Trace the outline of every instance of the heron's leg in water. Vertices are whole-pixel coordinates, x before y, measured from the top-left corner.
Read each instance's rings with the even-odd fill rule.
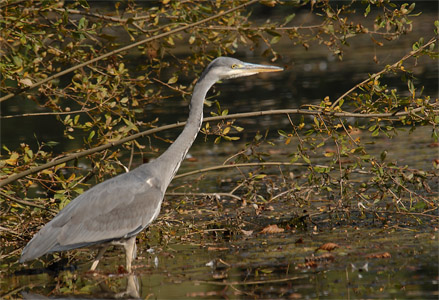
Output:
[[[107,250],[109,246],[104,246],[102,247],[101,247],[90,269],[90,271],[94,271],[96,268],[105,251]]]
[[[123,245],[125,249],[126,257],[126,268],[129,273],[133,272],[132,271],[131,265],[132,261],[136,256],[136,236],[134,236],[126,240],[126,241]]]

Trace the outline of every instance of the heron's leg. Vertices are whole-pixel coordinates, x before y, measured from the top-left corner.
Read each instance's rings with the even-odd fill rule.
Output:
[[[132,271],[131,265],[132,261],[136,256],[136,236],[134,236],[130,238],[123,244],[125,249],[126,255],[126,268],[129,273],[133,272]]]
[[[94,271],[96,268],[105,251],[107,250],[109,246],[104,246],[102,247],[101,247],[90,269],[90,271]]]

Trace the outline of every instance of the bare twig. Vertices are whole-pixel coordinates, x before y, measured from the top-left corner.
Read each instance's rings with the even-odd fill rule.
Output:
[[[0,226],[0,232],[7,232],[12,235],[20,236],[22,234],[18,232],[6,227]]]
[[[166,196],[192,196],[207,197],[205,196],[213,197],[217,196],[235,198],[233,199],[241,200],[241,197],[238,196],[231,193],[193,193],[175,192],[166,192]]]
[[[226,165],[219,165],[201,169],[196,170],[177,175],[174,177],[175,179],[183,177],[192,175],[211,171],[224,169],[231,168],[250,167],[259,166],[278,166],[282,165],[287,166],[296,166],[309,167],[309,164],[305,163],[301,163],[279,162],[258,162],[256,163],[242,163]],[[316,165],[316,166],[324,168],[329,168],[329,166],[321,165]]]
[[[0,116],[0,119],[7,119],[21,117],[28,117],[55,115],[65,115],[70,114],[85,113],[96,109],[98,108],[96,105],[96,107],[85,109],[78,110],[72,111],[51,112],[33,113],[28,113],[13,115],[4,116]]]
[[[29,206],[38,208],[49,211],[51,213],[54,215],[56,215],[57,211],[54,210],[49,208],[32,203],[31,202],[15,198],[1,191],[0,190],[0,195],[12,201],[25,206]]]
[[[184,95],[190,94],[190,93],[174,87],[172,86],[167,83],[160,81],[159,79],[153,78],[153,80],[165,86],[182,94],[186,94]]]
[[[281,31],[285,30],[286,31],[293,30],[298,31],[296,30],[316,29],[325,26],[325,24],[323,23],[318,25],[303,26],[299,26],[285,27],[286,26],[274,27],[269,25],[267,26],[248,27],[240,26],[218,26],[212,25],[201,28],[201,29],[218,30],[239,31],[239,30],[246,31],[255,31],[274,30]]]

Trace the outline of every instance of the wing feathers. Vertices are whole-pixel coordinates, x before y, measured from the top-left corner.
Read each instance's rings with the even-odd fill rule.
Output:
[[[32,239],[23,250],[21,262],[33,259],[49,252],[72,249],[115,239],[123,238],[138,233],[140,228],[144,228],[149,225],[158,214],[163,197],[163,192],[155,176],[148,170],[138,168],[130,172],[120,175],[97,185],[84,193],[72,201],[51,221],[44,226]]]

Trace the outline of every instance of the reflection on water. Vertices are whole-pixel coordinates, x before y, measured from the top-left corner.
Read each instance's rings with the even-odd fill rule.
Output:
[[[380,228],[360,229],[348,226],[336,229],[293,231],[272,235],[256,233],[257,228],[248,228],[255,230],[255,234],[235,236],[230,239],[212,238],[211,234],[191,238],[186,244],[175,241],[157,253],[159,264],[154,266],[154,256],[139,257],[134,264],[134,275],[117,274],[119,255],[108,257],[106,265],[97,273],[88,273],[86,264],[74,272],[64,271],[52,277],[47,275],[17,276],[4,290],[12,291],[18,287],[22,289],[21,294],[25,299],[120,298],[133,298],[172,299],[217,297],[268,298],[322,298],[335,299],[358,298],[403,298],[408,297],[422,299],[437,297],[438,285],[438,260],[431,261],[430,253],[436,253],[439,249],[437,241],[438,233],[432,230],[420,231],[414,236],[410,231]],[[340,247],[329,253],[316,248],[327,242],[336,243]],[[305,264],[317,256],[315,265]]]
[[[140,299],[139,287],[139,281],[136,275],[131,274],[125,276],[121,279],[114,279],[119,281],[121,280],[126,281],[125,289],[121,288],[120,291],[115,291],[104,281],[100,281],[98,284],[98,290],[92,292],[94,293],[87,295],[86,299],[87,298],[114,299]],[[84,294],[65,294],[61,296],[46,296],[39,294],[28,292],[21,292],[23,299],[75,299],[84,298]],[[106,280],[111,282],[111,279]]]

